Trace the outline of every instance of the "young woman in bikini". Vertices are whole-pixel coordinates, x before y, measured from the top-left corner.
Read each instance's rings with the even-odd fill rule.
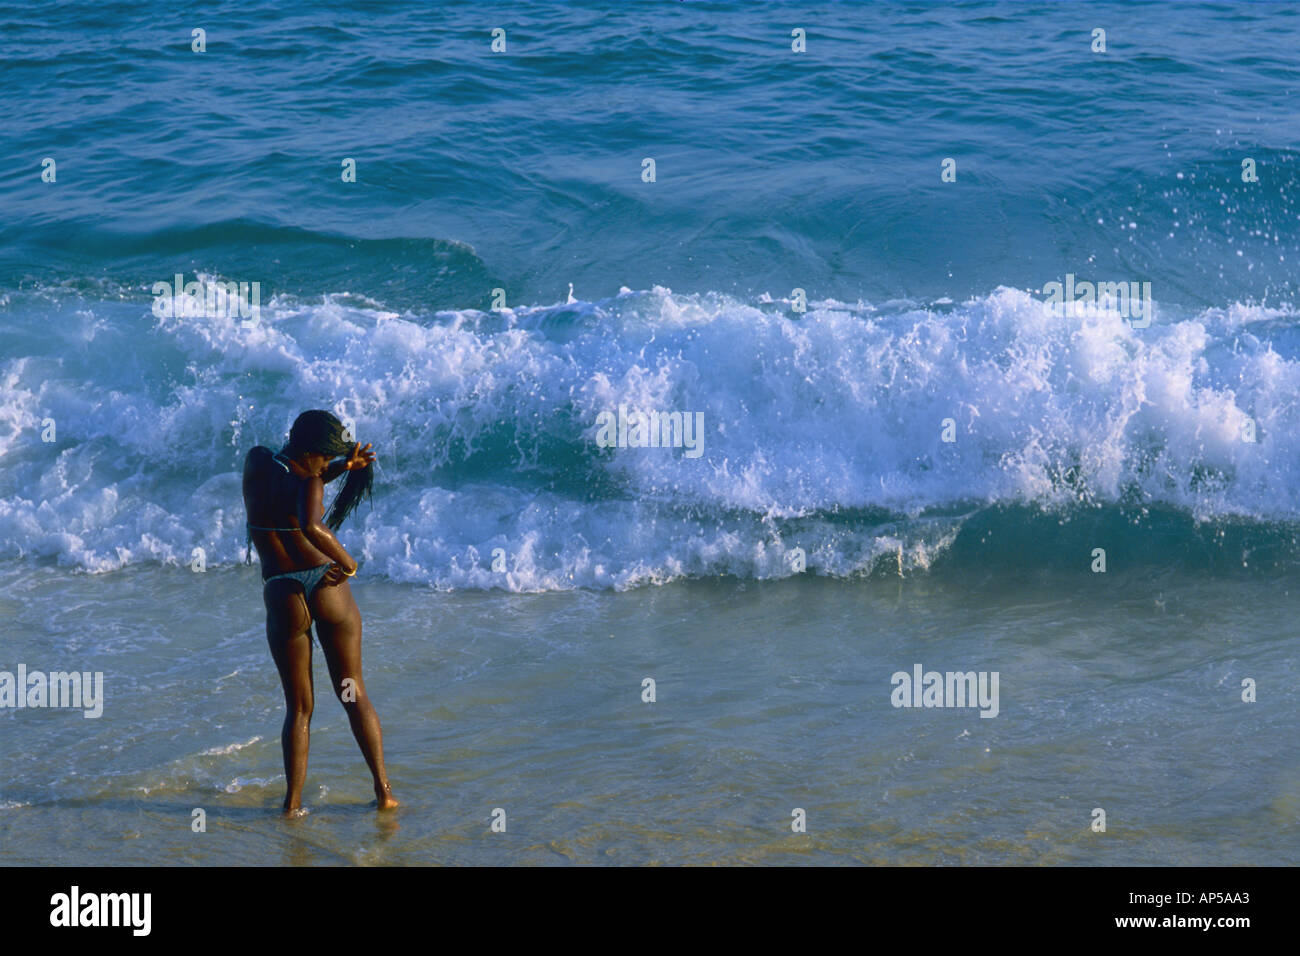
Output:
[[[358,566],[332,533],[370,491],[375,457],[369,446],[344,440],[345,429],[339,419],[328,411],[314,410],[302,413],[293,424],[287,444],[277,454],[263,446],[254,447],[245,458],[243,489],[250,544],[256,546],[262,566],[268,642],[284,688],[287,710],[282,729],[282,745],[287,782],[284,815],[299,816],[308,757],[309,728],[313,707],[311,624],[313,620],[335,693],[345,708],[354,734],[373,777],[378,810],[397,807],[385,772],[380,721],[367,694],[361,672],[361,616],[348,583]],[[323,486],[345,472],[349,475],[324,521]]]

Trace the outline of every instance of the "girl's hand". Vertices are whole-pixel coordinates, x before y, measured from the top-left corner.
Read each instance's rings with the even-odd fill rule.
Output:
[[[347,471],[362,469],[371,465],[376,461],[376,455],[371,451],[372,443],[366,443],[364,447],[358,442],[354,447],[353,451],[345,463],[345,467]]]
[[[354,566],[352,575],[347,574],[346,570],[340,565],[335,562],[324,575],[323,582],[326,586],[335,586],[345,581],[350,577],[355,575],[356,568]]]

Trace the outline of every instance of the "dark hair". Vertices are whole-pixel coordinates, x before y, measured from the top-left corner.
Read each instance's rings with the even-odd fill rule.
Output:
[[[306,452],[327,455],[331,457],[352,454],[357,442],[345,440],[343,423],[333,414],[325,410],[308,410],[299,415],[291,427],[287,449],[290,455]],[[350,470],[341,489],[336,496],[326,520],[327,527],[336,531],[364,497],[369,499],[373,482],[373,468],[367,464],[366,468]]]

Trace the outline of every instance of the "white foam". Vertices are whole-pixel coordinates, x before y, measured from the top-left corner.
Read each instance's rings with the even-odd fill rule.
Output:
[[[958,519],[913,524],[833,520],[848,509],[875,509],[912,518],[955,503],[1033,502],[1047,507],[1130,498],[1180,507],[1195,515],[1290,521],[1300,514],[1300,368],[1291,312],[1239,304],[1182,315],[1159,306],[1153,326],[1137,330],[1112,310],[1094,309],[1070,316],[1008,287],[956,306],[819,302],[794,319],[766,298],[745,304],[720,294],[681,296],[659,288],[595,303],[576,301],[490,313],[448,310],[429,317],[395,313],[343,293],[313,304],[282,297],[265,304],[256,328],[230,320],[157,320],[138,304],[107,303],[94,309],[117,335],[139,335],[140,360],[115,364],[33,356],[8,359],[0,369],[0,449],[9,465],[0,480],[0,548],[100,572],[139,562],[188,563],[199,545],[212,565],[242,560],[243,516],[238,470],[248,446],[278,443],[298,410],[327,406],[352,417],[381,457],[375,509],[343,529],[347,545],[368,559],[367,572],[441,587],[543,590],[581,586],[622,588],[688,574],[785,575],[796,546],[821,573],[854,574],[884,560],[923,569],[952,537]],[[596,448],[597,415],[620,406],[704,414],[704,454],[693,460],[675,449]],[[41,444],[38,426],[52,416],[60,440]],[[957,441],[942,442],[943,422],[952,418]],[[493,548],[503,549],[506,571],[492,570]],[[141,379],[140,368],[159,368],[158,380]],[[1241,440],[1252,419],[1258,441]]]
[[[255,736],[242,743],[235,742],[224,746],[211,748],[200,753],[199,756],[223,756],[238,752],[262,740],[261,736]]]

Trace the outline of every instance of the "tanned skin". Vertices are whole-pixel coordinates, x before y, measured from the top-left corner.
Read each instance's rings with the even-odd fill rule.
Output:
[[[284,688],[287,712],[282,729],[282,745],[287,783],[284,816],[299,817],[308,759],[310,722],[314,705],[311,629],[313,620],[335,694],[346,711],[355,738],[372,774],[378,810],[389,810],[398,806],[385,773],[381,724],[365,688],[361,667],[361,616],[347,580],[358,566],[324,522],[323,486],[346,471],[371,465],[377,460],[369,445],[356,444],[350,457],[331,463],[328,456],[307,452],[291,458],[283,447],[278,454],[292,472],[246,457],[243,479],[244,497],[249,523],[266,527],[300,527],[303,532],[252,531],[265,578],[284,572],[334,564],[308,599],[300,582],[282,579],[264,586],[268,642]]]

